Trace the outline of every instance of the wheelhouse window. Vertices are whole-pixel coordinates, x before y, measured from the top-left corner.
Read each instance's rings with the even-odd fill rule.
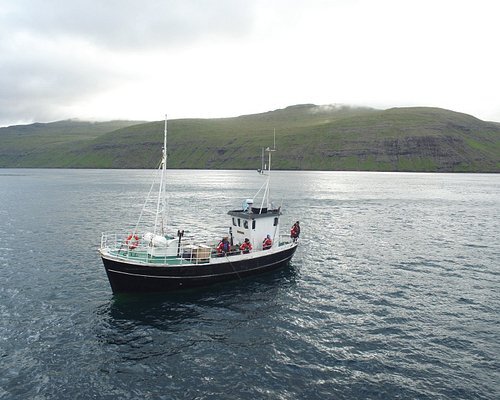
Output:
[[[245,229],[248,229],[248,221],[246,220],[244,220],[243,225]]]
[[[236,226],[237,225],[236,222],[235,218],[233,216],[232,220],[233,226]]]
[[[241,225],[241,221],[239,217],[237,221],[238,223],[239,228]]]
[[[276,216],[274,219],[274,226],[277,226],[278,224],[278,219]]]
[[[252,229],[255,230],[256,226],[256,220],[252,220]]]

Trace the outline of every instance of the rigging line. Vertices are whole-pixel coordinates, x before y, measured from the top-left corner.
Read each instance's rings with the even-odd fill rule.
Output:
[[[233,270],[236,274],[238,276],[239,280],[243,280],[242,279],[240,275],[236,270],[231,262],[228,257],[226,253],[225,255],[225,259],[226,258],[228,262],[231,266]]]
[[[266,184],[266,182],[264,182],[258,191],[254,196],[254,199],[257,198],[257,197]]]
[[[152,183],[148,194],[145,201],[137,222],[133,232],[134,234],[137,233],[138,228],[142,219],[143,215],[146,210],[147,205],[150,200],[151,196],[151,194],[156,183],[157,178],[158,174],[158,168],[161,162],[160,162],[156,168],[154,169],[153,174],[152,172],[153,178]]]

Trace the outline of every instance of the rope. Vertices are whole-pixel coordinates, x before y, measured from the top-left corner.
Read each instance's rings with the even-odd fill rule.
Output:
[[[238,276],[239,280],[242,280],[241,276],[239,274],[235,269],[233,265],[229,259],[226,253],[225,252],[225,256],[227,260],[231,266],[233,270],[236,274]]]

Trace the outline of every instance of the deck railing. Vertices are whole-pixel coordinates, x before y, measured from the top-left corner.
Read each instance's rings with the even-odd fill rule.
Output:
[[[126,235],[117,233],[102,233],[100,250],[115,257],[131,260],[141,263],[151,263],[179,265],[186,263],[207,263],[212,258],[218,256],[216,249],[218,242],[216,241],[201,243],[183,237],[179,245],[177,240],[171,243],[168,249],[159,247],[153,248],[150,240],[144,240],[139,234],[137,238]],[[278,247],[291,244],[293,240],[287,235],[279,235]],[[237,245],[233,247],[233,252],[227,255],[236,255],[241,254]],[[260,251],[266,250],[254,250],[253,252]]]

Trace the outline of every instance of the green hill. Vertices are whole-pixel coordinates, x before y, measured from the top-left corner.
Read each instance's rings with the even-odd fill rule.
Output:
[[[50,123],[36,123],[29,125],[18,125],[0,129],[0,167],[18,168],[23,167],[72,167],[71,150],[83,147],[86,143],[112,131],[138,124],[144,121],[123,121],[93,122],[73,120],[66,120]]]
[[[251,169],[260,167],[262,147],[273,146],[273,130],[276,129],[276,146],[279,152],[273,160],[273,169],[338,170],[500,172],[500,124],[482,121],[470,115],[434,108],[396,108],[385,110],[362,108],[306,105],[298,105],[266,113],[219,119],[179,119],[168,122],[169,168]],[[77,128],[73,120],[50,124],[36,124],[19,127],[0,128],[1,147],[0,154],[0,167],[128,168],[154,168],[159,160],[163,135],[163,121],[144,123],[131,122],[81,123]]]

